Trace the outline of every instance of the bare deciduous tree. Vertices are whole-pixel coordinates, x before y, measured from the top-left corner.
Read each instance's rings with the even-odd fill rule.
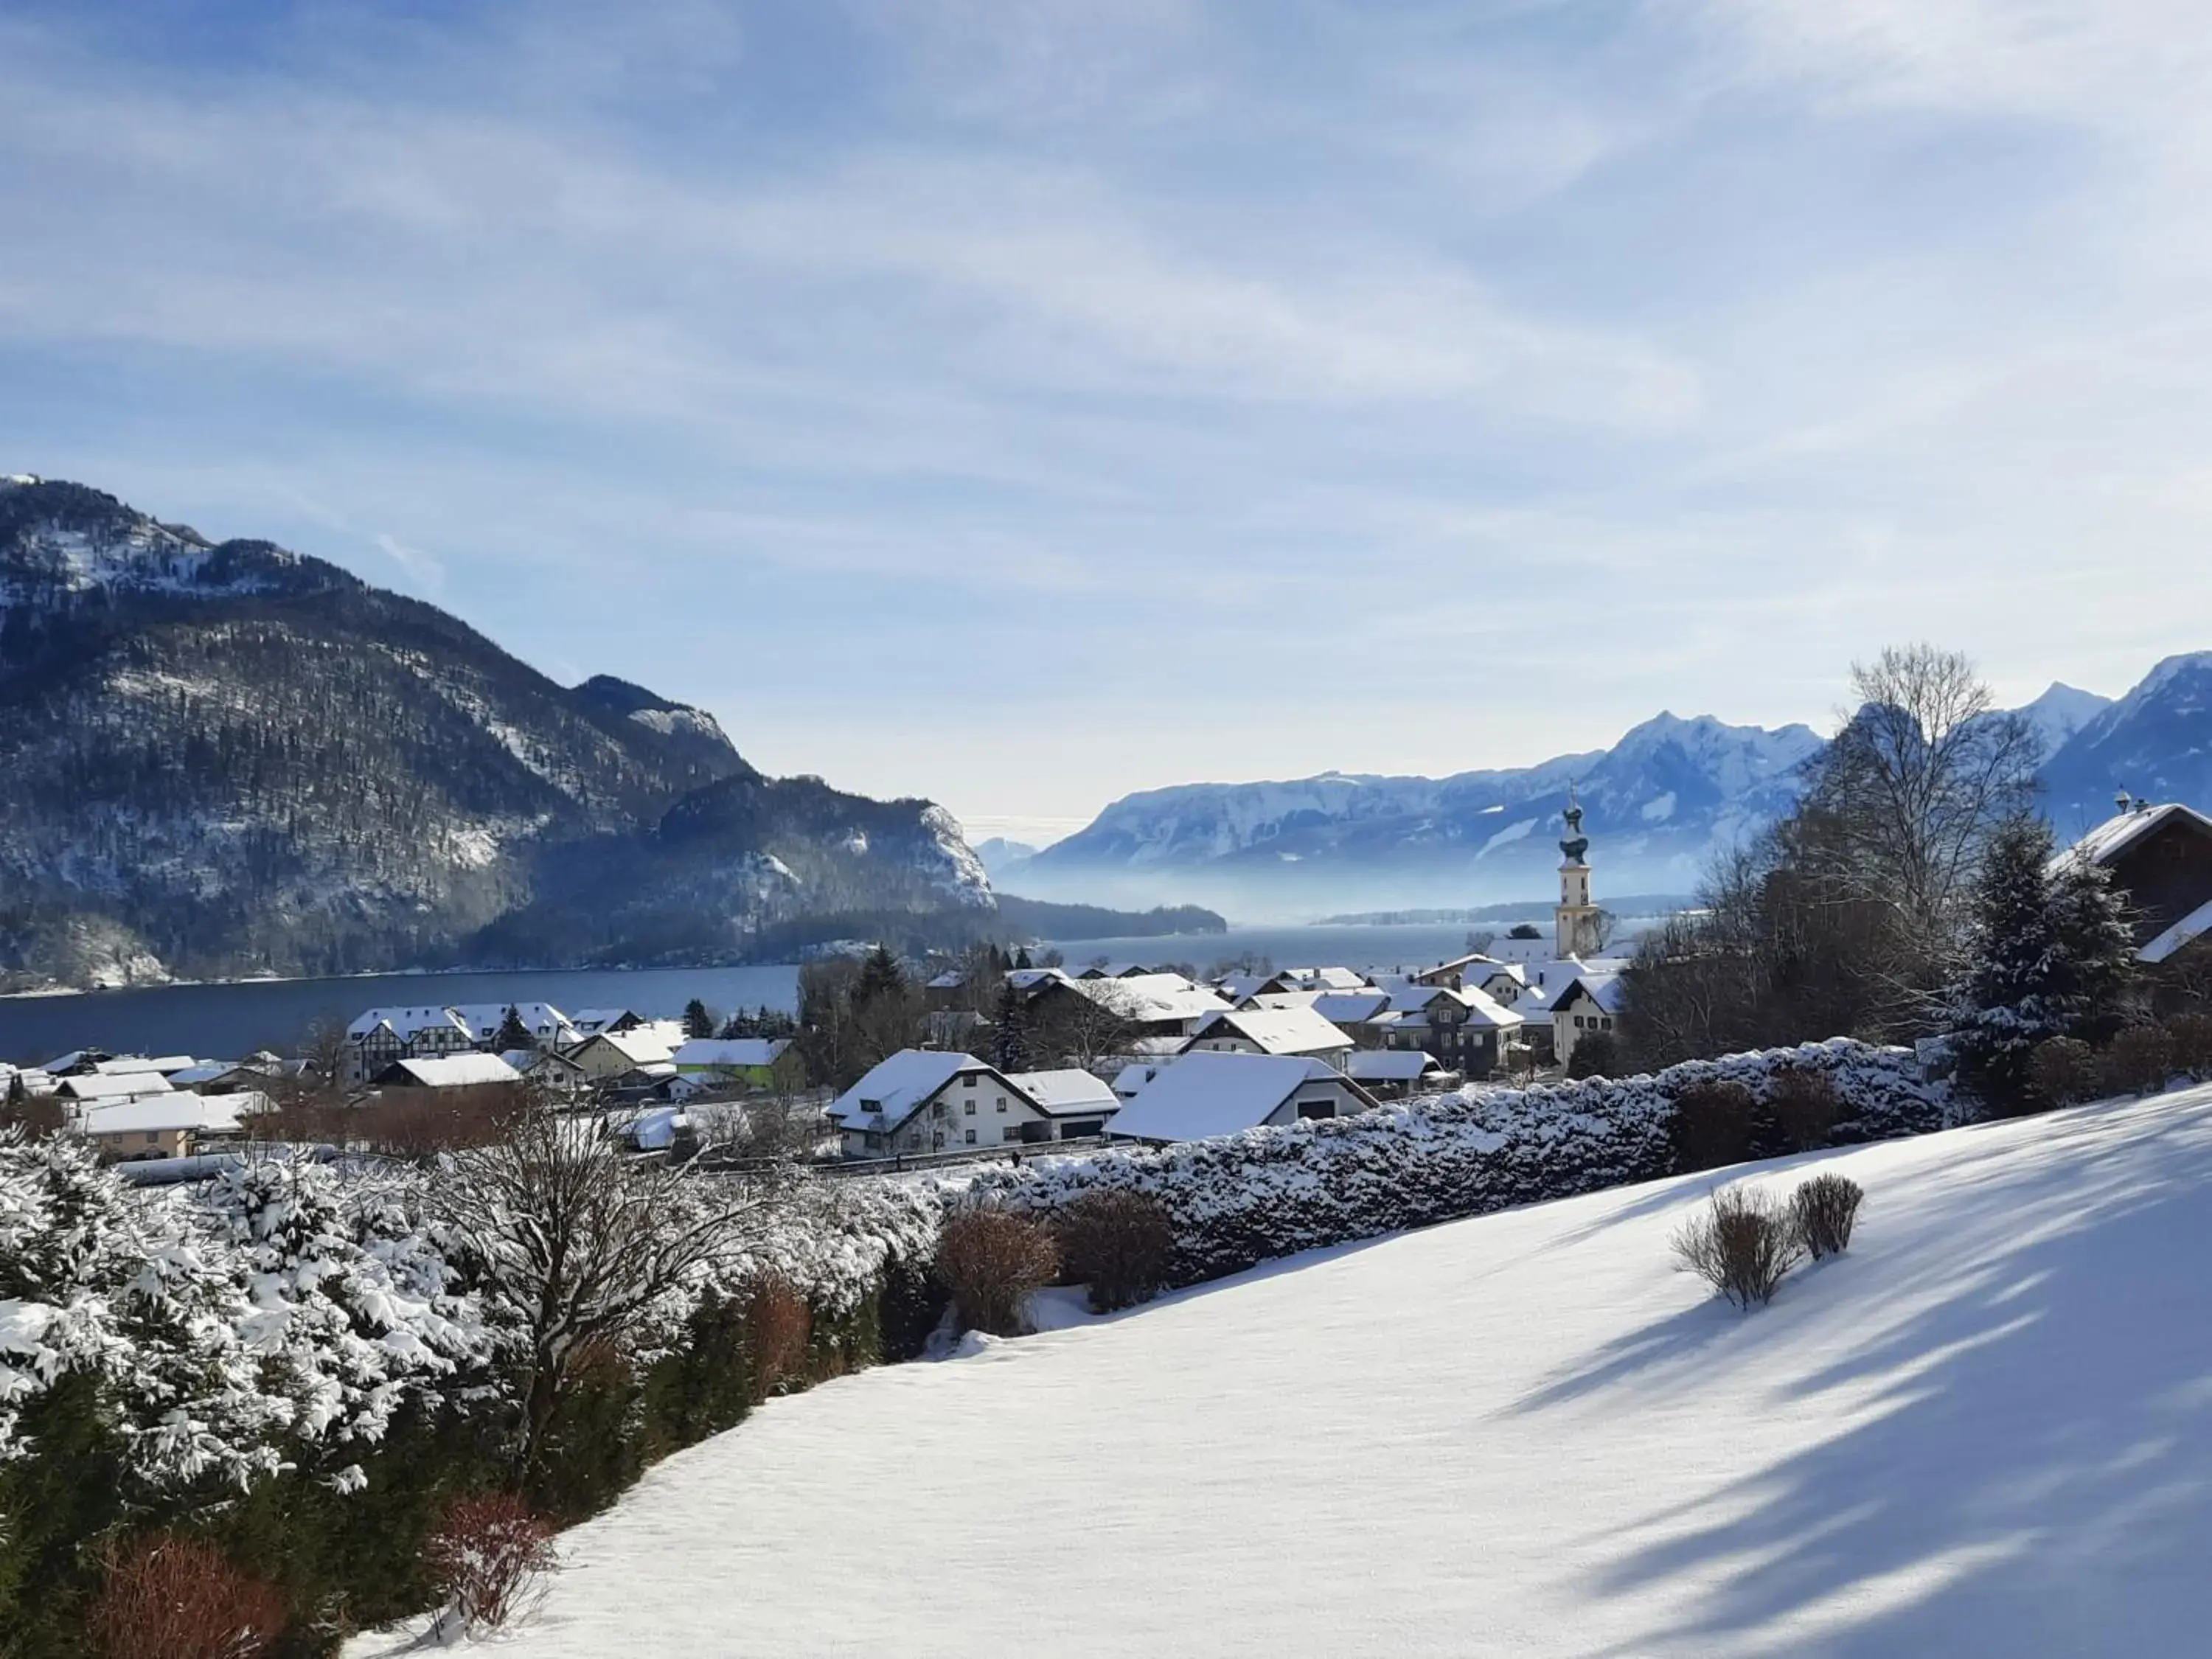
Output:
[[[487,1297],[514,1321],[522,1334],[525,1408],[517,1469],[527,1474],[543,1453],[547,1428],[579,1377],[579,1357],[610,1346],[620,1352],[661,1301],[702,1268],[757,1242],[788,1200],[789,1179],[775,1169],[741,1176],[697,1172],[629,1154],[588,1119],[558,1113],[536,1101],[501,1139],[452,1153],[438,1189],[441,1210]]]
[[[1063,986],[1050,993],[1039,1012],[1030,1043],[1036,1064],[1061,1064],[1088,1069],[1107,1056],[1124,1053],[1137,1033],[1139,1008],[1136,996],[1116,981],[1093,981]]]

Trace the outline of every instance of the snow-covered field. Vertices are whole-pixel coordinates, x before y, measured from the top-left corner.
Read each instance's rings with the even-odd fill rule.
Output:
[[[1357,1656],[2163,1656],[2208,1651],[2212,1619],[2212,1090],[2205,1089],[1753,1168],[1777,1179],[1811,1164],[1844,1170],[1869,1192],[1851,1254],[1793,1273],[1771,1308],[1742,1316],[1670,1267],[1668,1233],[1714,1178],[1688,1178],[1491,1216],[1296,1259],[1118,1316],[933,1363],[878,1370],[771,1404],[743,1427],[659,1467],[615,1511],[567,1535],[568,1565],[533,1624],[495,1646],[507,1659],[838,1655]]]

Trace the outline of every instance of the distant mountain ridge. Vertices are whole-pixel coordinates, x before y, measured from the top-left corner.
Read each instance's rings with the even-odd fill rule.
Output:
[[[1803,769],[1826,741],[1803,724],[1766,729],[1664,713],[1632,728],[1611,748],[1560,757],[1527,768],[1465,772],[1440,779],[1326,773],[1294,781],[1187,785],[1134,793],[1111,803],[1086,829],[1029,857],[998,860],[994,878],[1029,893],[1127,904],[1172,897],[1215,905],[1242,919],[1543,898],[1552,889],[1559,822],[1571,786],[1583,806],[1601,894],[1691,891],[1714,854],[1774,821],[1796,801]],[[2064,837],[2108,815],[2116,790],[2212,806],[2212,652],[2168,659],[2119,701],[2057,683],[2020,710],[2045,744],[2044,808]]]
[[[610,676],[561,687],[435,606],[370,586],[336,566],[256,540],[212,541],[82,485],[13,477],[0,483],[0,983],[123,982],[169,972],[325,974],[460,962],[730,959],[762,932],[813,913],[875,914],[989,909],[989,882],[951,816],[927,801],[874,802],[807,779],[769,780],[746,763],[712,716]]]

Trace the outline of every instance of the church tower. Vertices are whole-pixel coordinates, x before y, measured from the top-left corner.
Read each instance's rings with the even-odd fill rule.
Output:
[[[1570,804],[1564,814],[1569,835],[1559,843],[1564,856],[1560,872],[1560,901],[1555,911],[1555,944],[1559,958],[1595,956],[1599,951],[1599,907],[1591,901],[1589,867],[1585,859],[1589,842],[1582,831],[1582,810],[1571,787]]]

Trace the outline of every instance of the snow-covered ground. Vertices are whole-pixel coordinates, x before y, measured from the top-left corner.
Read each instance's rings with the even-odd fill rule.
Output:
[[[1109,1320],[846,1379],[770,1405],[741,1428],[662,1464],[613,1512],[567,1535],[568,1565],[534,1623],[495,1647],[507,1659],[837,1655],[1358,1656],[2160,1656],[2206,1651],[2212,1587],[2212,1089],[1759,1166],[1777,1180],[1813,1164],[1844,1170],[1869,1192],[1850,1255],[1792,1274],[1771,1308],[1742,1316],[1670,1267],[1668,1232],[1714,1181],[1694,1177],[1508,1212],[1295,1259]]]

